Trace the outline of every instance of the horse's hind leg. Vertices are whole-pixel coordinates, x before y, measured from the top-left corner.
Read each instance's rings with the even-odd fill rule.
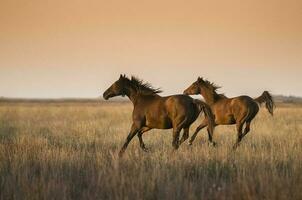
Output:
[[[251,122],[250,121],[245,123],[245,127],[244,131],[240,136],[240,138],[238,134],[238,138],[237,142],[234,146],[234,148],[238,147],[238,146],[240,142],[243,138],[250,130],[250,124]],[[243,123],[242,126],[243,128]],[[241,130],[242,132],[242,127]]]
[[[126,149],[128,145],[134,136],[138,133],[139,129],[139,128],[136,127],[135,124],[132,124],[130,132],[127,137],[125,142],[119,153],[119,156],[122,156]]]
[[[173,146],[175,150],[179,148],[179,138],[180,132],[182,128],[175,127],[177,128],[173,128],[173,137],[172,146]]]
[[[236,125],[237,131],[237,140],[233,147],[233,149],[236,149],[239,145],[239,144],[241,141],[243,136],[242,131],[244,123],[239,122],[238,121]]]
[[[191,146],[196,137],[199,131],[203,129],[203,128],[207,126],[207,122],[205,119],[196,129],[194,133],[191,137],[189,142],[189,146],[190,144]]]
[[[179,145],[180,145],[186,140],[189,138],[189,127],[185,128],[183,128],[183,135],[180,141]]]
[[[142,138],[143,133],[147,132],[147,131],[151,130],[151,128],[145,127],[143,129],[139,131],[137,135],[139,139],[140,145],[140,146],[143,150],[147,152],[148,150],[145,146],[145,145]]]
[[[246,124],[243,135],[242,134],[242,139],[250,130],[250,123],[252,122],[246,122]]]

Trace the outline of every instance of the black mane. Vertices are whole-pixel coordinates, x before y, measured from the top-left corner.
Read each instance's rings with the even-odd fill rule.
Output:
[[[220,97],[226,97],[224,93],[217,93],[217,90],[221,88],[222,87],[215,84],[215,83],[210,81],[206,79],[201,78],[200,81],[203,85],[211,90],[212,94],[218,95]]]
[[[144,82],[140,79],[134,76],[133,77],[132,75],[130,80],[129,78],[125,76],[124,78],[128,80],[131,85],[134,86],[134,87],[137,91],[138,92],[142,94],[157,94],[162,92],[163,91],[159,89],[161,88],[154,88],[150,83]]]
[[[202,80],[204,81],[205,86],[215,91],[217,91],[220,87],[221,89],[221,87],[217,85],[213,82],[211,82],[206,79]]]

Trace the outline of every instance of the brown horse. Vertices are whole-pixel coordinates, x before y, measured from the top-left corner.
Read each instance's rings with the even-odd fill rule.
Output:
[[[205,100],[205,101],[211,108],[214,115],[215,121],[215,126],[220,125],[225,125],[236,124],[237,131],[238,137],[236,142],[233,148],[237,147],[242,139],[250,130],[250,124],[258,112],[259,110],[259,104],[265,103],[267,109],[272,116],[273,114],[273,110],[275,106],[272,98],[268,91],[264,91],[260,97],[254,99],[248,96],[240,96],[232,98],[229,98],[222,94],[218,94],[216,91],[219,87],[212,83],[199,77],[197,81],[193,83],[190,87],[186,89],[183,93],[187,95],[192,95],[201,94]],[[209,124],[208,123],[206,118],[197,129],[190,139],[189,144],[191,145],[196,137],[198,132]],[[215,144],[212,140],[212,134],[208,130],[209,141]],[[245,124],[244,132],[242,132],[244,124]]]
[[[132,117],[133,121],[130,132],[119,154],[122,155],[132,138],[137,134],[140,143],[140,147],[145,151],[147,150],[142,138],[142,134],[152,129],[168,129],[173,128],[173,140],[172,145],[176,150],[181,143],[188,139],[190,126],[197,118],[202,110],[204,111],[209,127],[210,131],[213,131],[214,123],[214,118],[210,108],[206,103],[192,98],[186,95],[177,95],[162,97],[157,94],[161,92],[159,89],[154,89],[149,83],[144,83],[140,80],[134,77],[130,79],[125,76],[121,75],[119,79],[106,90],[103,95],[104,99],[107,100],[112,97],[119,96],[126,96],[130,99],[134,106]],[[182,129],[185,130],[181,139],[179,142],[179,136]]]

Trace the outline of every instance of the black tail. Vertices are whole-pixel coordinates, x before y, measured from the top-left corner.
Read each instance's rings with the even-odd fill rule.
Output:
[[[215,121],[214,116],[209,105],[202,101],[195,99],[195,102],[198,106],[201,112],[202,111],[203,111],[208,121],[208,129],[211,135],[213,135],[215,125]]]
[[[260,97],[254,99],[255,101],[261,105],[261,104],[265,102],[266,107],[270,114],[273,115],[274,107],[275,109],[275,104],[271,95],[268,91],[264,91],[261,96],[258,96]]]

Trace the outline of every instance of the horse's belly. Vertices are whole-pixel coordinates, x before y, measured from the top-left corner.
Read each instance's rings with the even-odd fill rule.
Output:
[[[162,129],[168,129],[172,128],[172,124],[171,120],[167,117],[163,117],[165,118],[156,118],[150,119],[150,118],[146,120],[146,126],[151,128]]]
[[[225,125],[235,124],[236,122],[236,121],[233,115],[231,114],[229,115],[221,116],[217,118],[216,118],[215,122],[216,124]]]

